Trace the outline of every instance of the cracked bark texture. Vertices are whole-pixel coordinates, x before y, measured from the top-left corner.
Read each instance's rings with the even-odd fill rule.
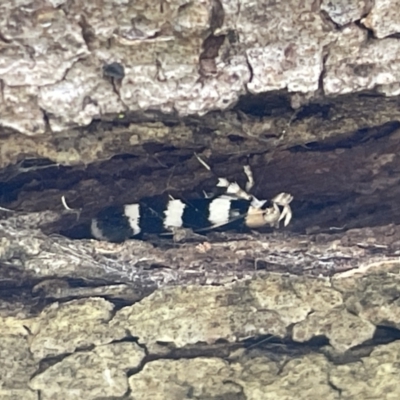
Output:
[[[5,399],[253,399],[397,399],[399,391],[400,285],[399,135],[400,53],[399,0],[312,0],[298,1],[198,0],[103,1],[64,0],[14,0],[0,3],[0,334],[0,398]],[[210,190],[211,176],[192,155],[198,151],[218,175],[236,179],[245,161],[254,169],[257,196],[264,199],[286,190],[295,196],[292,226],[281,232],[211,234],[204,238],[209,244],[162,239],[111,244],[90,240],[87,229],[91,217],[108,203],[124,203],[167,192],[179,197]],[[64,211],[60,198],[64,195],[73,211]]]

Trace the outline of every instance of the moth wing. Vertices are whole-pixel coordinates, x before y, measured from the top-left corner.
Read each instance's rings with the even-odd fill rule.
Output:
[[[193,230],[198,233],[211,231],[215,229],[217,229],[230,224],[239,220],[245,218],[246,214],[242,214],[231,218],[227,221],[222,223],[217,224],[213,224],[207,227],[197,229]]]

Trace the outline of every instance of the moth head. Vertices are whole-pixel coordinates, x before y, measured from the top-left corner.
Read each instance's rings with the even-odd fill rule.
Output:
[[[276,204],[271,207],[265,208],[250,206],[245,219],[245,223],[248,228],[260,228],[267,225],[276,226],[276,223],[279,221],[280,213],[279,207]]]
[[[272,206],[267,207],[267,200],[258,200],[254,197],[249,208],[245,221],[247,227],[252,228],[259,228],[264,226],[279,227],[279,222],[284,219],[284,226],[288,225],[292,217],[292,212],[289,204],[293,200],[293,196],[287,193],[280,193],[271,200]]]

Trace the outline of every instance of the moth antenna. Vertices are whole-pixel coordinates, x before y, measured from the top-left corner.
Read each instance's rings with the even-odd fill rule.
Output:
[[[246,173],[247,181],[245,186],[246,192],[249,192],[254,186],[254,178],[250,165],[245,165],[243,168],[245,175]]]

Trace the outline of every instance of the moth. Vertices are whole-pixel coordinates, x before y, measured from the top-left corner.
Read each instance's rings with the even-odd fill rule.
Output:
[[[218,178],[217,187],[222,193],[210,197],[206,195],[202,198],[188,200],[172,198],[166,195],[141,199],[136,203],[119,206],[110,206],[100,211],[91,222],[91,234],[95,239],[113,242],[122,242],[131,238],[141,238],[146,234],[162,234],[171,233],[178,228],[189,228],[194,232],[201,233],[216,230],[225,230],[246,228],[253,229],[269,226],[277,228],[282,220],[285,227],[290,223],[292,216],[290,204],[293,199],[292,195],[284,192],[280,193],[270,200],[259,200],[253,195],[249,193],[254,184],[253,173],[248,165],[243,168],[247,178],[246,190],[242,189],[237,182],[231,182],[225,178]],[[200,162],[211,171],[210,167],[196,155]]]

